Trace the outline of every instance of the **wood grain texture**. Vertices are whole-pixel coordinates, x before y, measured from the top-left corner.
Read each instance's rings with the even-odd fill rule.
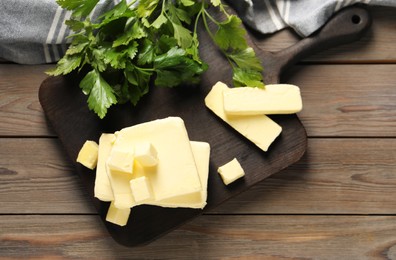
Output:
[[[23,136],[54,135],[48,126],[40,104],[38,100],[38,90],[41,82],[48,76],[43,72],[50,68],[50,65],[30,66],[26,65],[6,64],[0,64],[0,136]]]
[[[288,216],[203,216],[166,235],[160,239],[144,247],[128,248],[116,244],[102,227],[98,216],[10,216],[0,216],[0,247],[1,257],[7,258],[62,259],[74,259],[78,258],[101,259],[127,258],[132,259],[396,259],[396,216],[296,216],[292,218]]]
[[[297,66],[289,71],[288,78],[284,81],[300,86],[302,94],[304,107],[302,111],[298,115],[306,129],[308,136],[366,136],[377,137],[379,136],[396,137],[396,73],[396,65],[387,64],[389,65],[313,65]]]
[[[396,47],[396,9],[371,7],[373,22],[370,30],[360,41],[327,50],[306,58],[283,77],[282,81],[301,85],[305,107],[299,116],[309,134],[308,151],[300,162],[269,178],[217,208],[168,234],[149,245],[131,249],[120,246],[112,239],[104,227],[81,183],[52,129],[47,123],[37,97],[38,88],[46,76],[43,72],[53,65],[26,66],[0,63],[0,259],[112,259],[117,258],[140,259],[350,259],[396,259],[396,204],[395,139]],[[282,49],[296,42],[298,38],[288,29],[260,38],[259,47],[271,51]]]
[[[345,139],[315,139],[309,140],[307,153],[298,163],[258,184],[249,190],[228,201],[221,206],[211,210],[209,214],[396,214],[396,149],[396,139],[367,139],[363,138]],[[2,138],[0,142],[0,214],[92,214],[96,212],[78,176],[67,159],[62,147],[57,139],[27,139],[19,138],[6,139]]]

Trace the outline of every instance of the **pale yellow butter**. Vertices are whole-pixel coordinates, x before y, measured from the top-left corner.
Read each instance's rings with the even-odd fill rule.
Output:
[[[107,168],[106,163],[112,147],[112,143],[114,142],[115,138],[115,134],[108,134],[104,133],[106,134],[102,134],[99,140],[98,163],[97,163],[95,183],[94,190],[94,196],[100,200],[105,201],[110,201],[114,200],[113,192],[107,172]]]
[[[135,146],[135,160],[145,167],[152,167],[156,165],[157,165],[158,161],[157,152],[154,146],[149,142],[137,142]]]
[[[224,110],[223,99],[223,91],[227,90],[228,86],[221,82],[217,82],[212,88],[208,95],[206,96],[205,101],[206,106],[211,110],[219,117],[244,136],[255,144],[264,151],[267,151],[272,142],[279,136],[282,130],[281,126],[265,115],[236,116],[231,116],[226,114]]]
[[[131,180],[130,181],[130,187],[136,204],[141,204],[148,200],[152,199],[152,193],[150,185],[146,176],[140,176],[142,177],[135,178]]]
[[[94,169],[96,167],[98,158],[98,145],[97,143],[93,141],[87,140],[83,145],[79,153],[76,161],[80,163],[86,167],[90,169]]]
[[[163,200],[178,196],[185,195],[201,191],[202,187],[187,133],[183,120],[177,117],[169,117],[164,119],[160,119],[148,122],[125,128],[119,131],[113,147],[117,147],[122,150],[125,147],[136,147],[136,144],[143,142],[151,143],[156,149],[159,162],[155,167],[141,167],[142,172],[133,177],[143,176],[147,176],[152,188],[154,200]],[[117,193],[114,191],[115,197]],[[137,168],[135,163],[135,170]],[[129,180],[127,185],[129,186]]]
[[[125,173],[132,174],[133,170],[134,160],[134,147],[124,147],[121,150],[119,146],[114,146],[116,147],[113,147],[110,153],[109,157],[107,161],[107,165],[111,170]]]
[[[283,114],[291,114],[299,112],[302,110],[302,100],[299,87],[291,84],[268,84],[264,89],[247,87],[231,88],[225,89],[223,93],[224,105],[224,110],[227,115],[240,115]]]
[[[224,183],[224,184],[228,185],[233,182],[242,177],[245,175],[244,171],[240,164],[236,158],[234,158],[234,159],[222,166],[218,168],[218,172],[222,179]]]
[[[131,209],[129,208],[125,208],[121,209],[117,208],[113,202],[111,202],[106,216],[106,221],[107,221],[120,226],[125,226],[127,223],[130,215]]]
[[[119,172],[112,170],[108,167],[107,166],[107,171],[109,178],[114,197],[114,203],[115,207],[120,208],[118,209],[130,208],[136,205],[136,203],[133,197],[130,186],[130,180],[132,180],[132,175],[130,174],[126,174],[122,172]]]
[[[197,168],[202,186],[201,190],[197,192],[185,195],[177,196],[172,198],[156,201],[146,201],[146,204],[154,205],[164,207],[170,207],[174,208],[178,207],[195,208],[201,209],[205,207],[207,203],[207,190],[209,171],[210,147],[208,143],[204,142],[191,141],[191,146]]]

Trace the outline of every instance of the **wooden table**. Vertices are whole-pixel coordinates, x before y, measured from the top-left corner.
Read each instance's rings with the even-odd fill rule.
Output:
[[[0,258],[26,258],[73,259],[77,258],[186,259],[238,259],[396,259],[396,9],[370,8],[373,16],[372,28],[364,38],[357,42],[329,50],[310,57],[292,68],[281,81],[301,86],[305,109],[299,115],[309,135],[307,152],[300,162],[277,174],[205,215],[199,217],[144,247],[128,248],[116,244],[106,231],[66,156],[57,137],[46,120],[38,99],[39,86],[46,76],[43,72],[52,66],[27,66],[8,64],[0,64]],[[298,39],[292,32],[285,30],[263,40],[261,46],[269,51],[288,46]]]

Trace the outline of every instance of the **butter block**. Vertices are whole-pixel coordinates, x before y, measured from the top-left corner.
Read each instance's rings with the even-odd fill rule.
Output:
[[[127,223],[130,215],[131,209],[129,208],[120,209],[116,207],[115,206],[113,202],[111,202],[106,216],[106,221],[107,221],[120,226],[125,226]]]
[[[200,191],[193,193],[176,197],[171,198],[157,201],[149,201],[145,203],[147,204],[154,205],[164,207],[169,207],[174,208],[179,207],[194,208],[201,209],[205,207],[207,203],[207,190],[209,171],[210,145],[205,142],[191,141],[191,146],[194,157],[199,175],[202,187]]]
[[[145,167],[152,167],[156,165],[157,165],[158,161],[157,152],[154,146],[149,142],[140,142],[135,145],[135,160]]]
[[[249,87],[228,88],[224,90],[223,94],[224,104],[224,110],[227,115],[239,115],[282,114],[291,114],[299,112],[302,110],[302,100],[299,87],[291,84],[270,84],[265,86],[265,89]]]
[[[83,145],[79,152],[78,156],[76,161],[80,163],[86,167],[92,170],[96,167],[97,163],[98,155],[98,145],[95,141],[87,140]]]
[[[205,103],[207,107],[211,110],[219,117],[241,134],[252,142],[257,146],[264,151],[267,151],[272,142],[279,136],[282,130],[281,126],[265,115],[234,116],[228,115],[224,112],[223,97],[223,91],[228,90],[228,86],[222,82],[218,82],[213,86],[211,90],[205,98]]]
[[[243,169],[240,164],[236,158],[234,158],[234,159],[222,166],[218,167],[218,172],[222,179],[225,185],[229,185],[231,183],[244,176],[245,174]]]
[[[124,147],[121,150],[119,146],[114,146],[116,147],[113,147],[110,153],[109,157],[107,161],[107,164],[110,169],[114,171],[132,174],[133,170],[134,160],[134,147]]]
[[[155,167],[141,167],[144,172],[142,175],[148,176],[152,188],[153,194],[155,200],[162,200],[201,191],[202,187],[195,162],[188,136],[183,120],[177,117],[167,117],[169,118],[160,119],[121,129],[118,134],[113,147],[117,147],[122,150],[125,147],[135,147],[137,143],[144,142],[151,143],[156,149],[159,162]]]
[[[130,185],[132,193],[133,196],[136,203],[137,204],[141,204],[148,200],[152,199],[152,193],[150,185],[146,176],[140,176],[142,177],[135,178],[131,180],[130,181]]]
[[[112,145],[115,139],[115,134],[109,134],[105,133],[100,136],[99,143],[98,160],[97,164],[95,181],[94,192],[95,197],[102,201],[110,201],[114,200],[113,192],[107,172],[107,168],[106,163],[112,147]]]

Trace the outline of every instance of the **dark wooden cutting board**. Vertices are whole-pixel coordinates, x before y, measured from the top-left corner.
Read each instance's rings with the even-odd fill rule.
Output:
[[[78,87],[79,75],[73,75],[61,77],[49,77],[42,84],[39,91],[39,99],[48,120],[53,127],[84,185],[106,227],[113,238],[122,245],[133,246],[144,244],[174,229],[185,222],[222,203],[228,199],[244,191],[273,174],[278,172],[299,160],[306,150],[307,140],[305,129],[296,115],[287,115],[271,116],[283,129],[282,133],[271,146],[268,152],[263,152],[223,122],[205,107],[204,99],[211,88],[217,81],[223,81],[231,86],[231,72],[228,65],[206,38],[201,37],[201,56],[209,65],[210,69],[205,73],[199,86],[184,86],[180,88],[153,88],[134,109],[129,105],[115,106],[110,109],[105,119],[101,120],[87,108],[86,98]],[[208,203],[204,210],[181,208],[174,209],[143,205],[133,208],[127,225],[122,227],[106,222],[105,218],[109,203],[102,202],[93,197],[95,173],[75,162],[78,152],[86,140],[98,140],[101,133],[117,131],[124,127],[169,116],[178,116],[184,120],[190,140],[209,142],[211,149],[208,189]],[[365,9],[355,7],[344,10],[335,16],[316,34],[282,51],[274,53],[256,49],[265,67],[264,76],[266,83],[278,83],[281,73],[288,67],[307,55],[319,50],[358,39],[370,24],[370,16]],[[217,173],[217,168],[236,157],[245,171],[245,177],[228,186],[224,185]],[[249,41],[254,45],[255,41],[252,36]]]

